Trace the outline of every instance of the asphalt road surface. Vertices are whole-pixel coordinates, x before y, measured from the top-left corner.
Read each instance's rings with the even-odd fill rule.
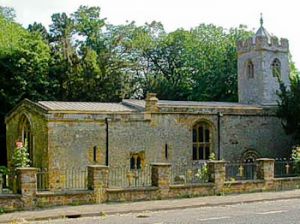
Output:
[[[144,211],[146,212],[136,214],[132,213],[128,214],[109,215],[105,215],[97,217],[89,217],[43,221],[35,222],[29,222],[36,224],[84,224],[154,224],[172,224],[176,223],[183,224],[197,224],[201,223],[206,224],[272,224],[300,224],[300,199],[292,199],[290,200],[284,200],[260,202],[254,203],[230,205],[226,206],[211,207],[191,208],[179,210],[174,210],[151,212]]]

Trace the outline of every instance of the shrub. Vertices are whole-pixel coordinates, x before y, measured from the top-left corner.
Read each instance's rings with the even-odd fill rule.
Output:
[[[300,174],[300,146],[297,146],[293,148],[292,151],[292,158],[294,162],[294,168],[296,173],[299,174]]]
[[[16,148],[14,150],[12,158],[12,163],[14,167],[14,168],[23,167],[29,167],[30,165],[29,152],[28,154],[27,148],[27,144],[25,141],[25,145],[21,144],[17,144]]]

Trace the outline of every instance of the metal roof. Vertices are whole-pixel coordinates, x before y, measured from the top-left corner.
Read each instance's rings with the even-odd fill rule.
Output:
[[[251,108],[252,109],[254,108],[257,109],[262,107],[258,105],[253,105],[237,103],[229,102],[214,102],[194,101],[177,101],[163,100],[159,100],[158,102],[158,106],[161,107],[194,107],[221,108],[242,108],[240,107],[247,109]],[[140,108],[145,108],[145,100],[144,100],[127,99],[122,101],[125,105],[129,105],[133,107]]]
[[[102,112],[132,112],[136,110],[119,103],[110,103],[90,102],[68,102],[48,101],[39,101],[37,104],[51,111],[81,111]]]

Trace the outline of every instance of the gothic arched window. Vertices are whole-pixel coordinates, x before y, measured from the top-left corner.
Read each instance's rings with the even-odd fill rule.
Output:
[[[193,130],[193,160],[208,160],[211,153],[211,131],[210,127],[207,123],[203,122],[194,125]]]
[[[273,78],[274,77],[280,78],[281,74],[281,64],[279,60],[280,59],[275,58],[272,63],[271,65],[272,71]]]
[[[31,130],[31,126],[29,121],[28,119],[25,115],[21,118],[20,123],[20,134],[21,140],[26,147],[29,154],[29,158],[31,162],[32,165],[33,161],[33,139]]]
[[[247,63],[246,71],[247,73],[247,78],[249,79],[253,79],[254,77],[254,66],[251,60],[250,59]]]

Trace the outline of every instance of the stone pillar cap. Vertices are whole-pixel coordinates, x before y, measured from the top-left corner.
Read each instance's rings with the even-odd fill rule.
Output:
[[[108,169],[109,167],[110,166],[102,165],[89,165],[87,166],[92,168],[99,169]]]
[[[158,100],[158,98],[156,96],[158,95],[155,93],[147,93],[146,100]]]
[[[276,161],[274,159],[270,158],[258,158],[260,159],[256,159],[256,161]]]
[[[169,163],[152,163],[149,165],[154,166],[171,166],[171,164]]]
[[[207,163],[225,163],[228,161],[222,160],[208,160]]]
[[[19,167],[17,168],[16,169],[16,170],[25,171],[37,171],[40,169],[33,167]]]

